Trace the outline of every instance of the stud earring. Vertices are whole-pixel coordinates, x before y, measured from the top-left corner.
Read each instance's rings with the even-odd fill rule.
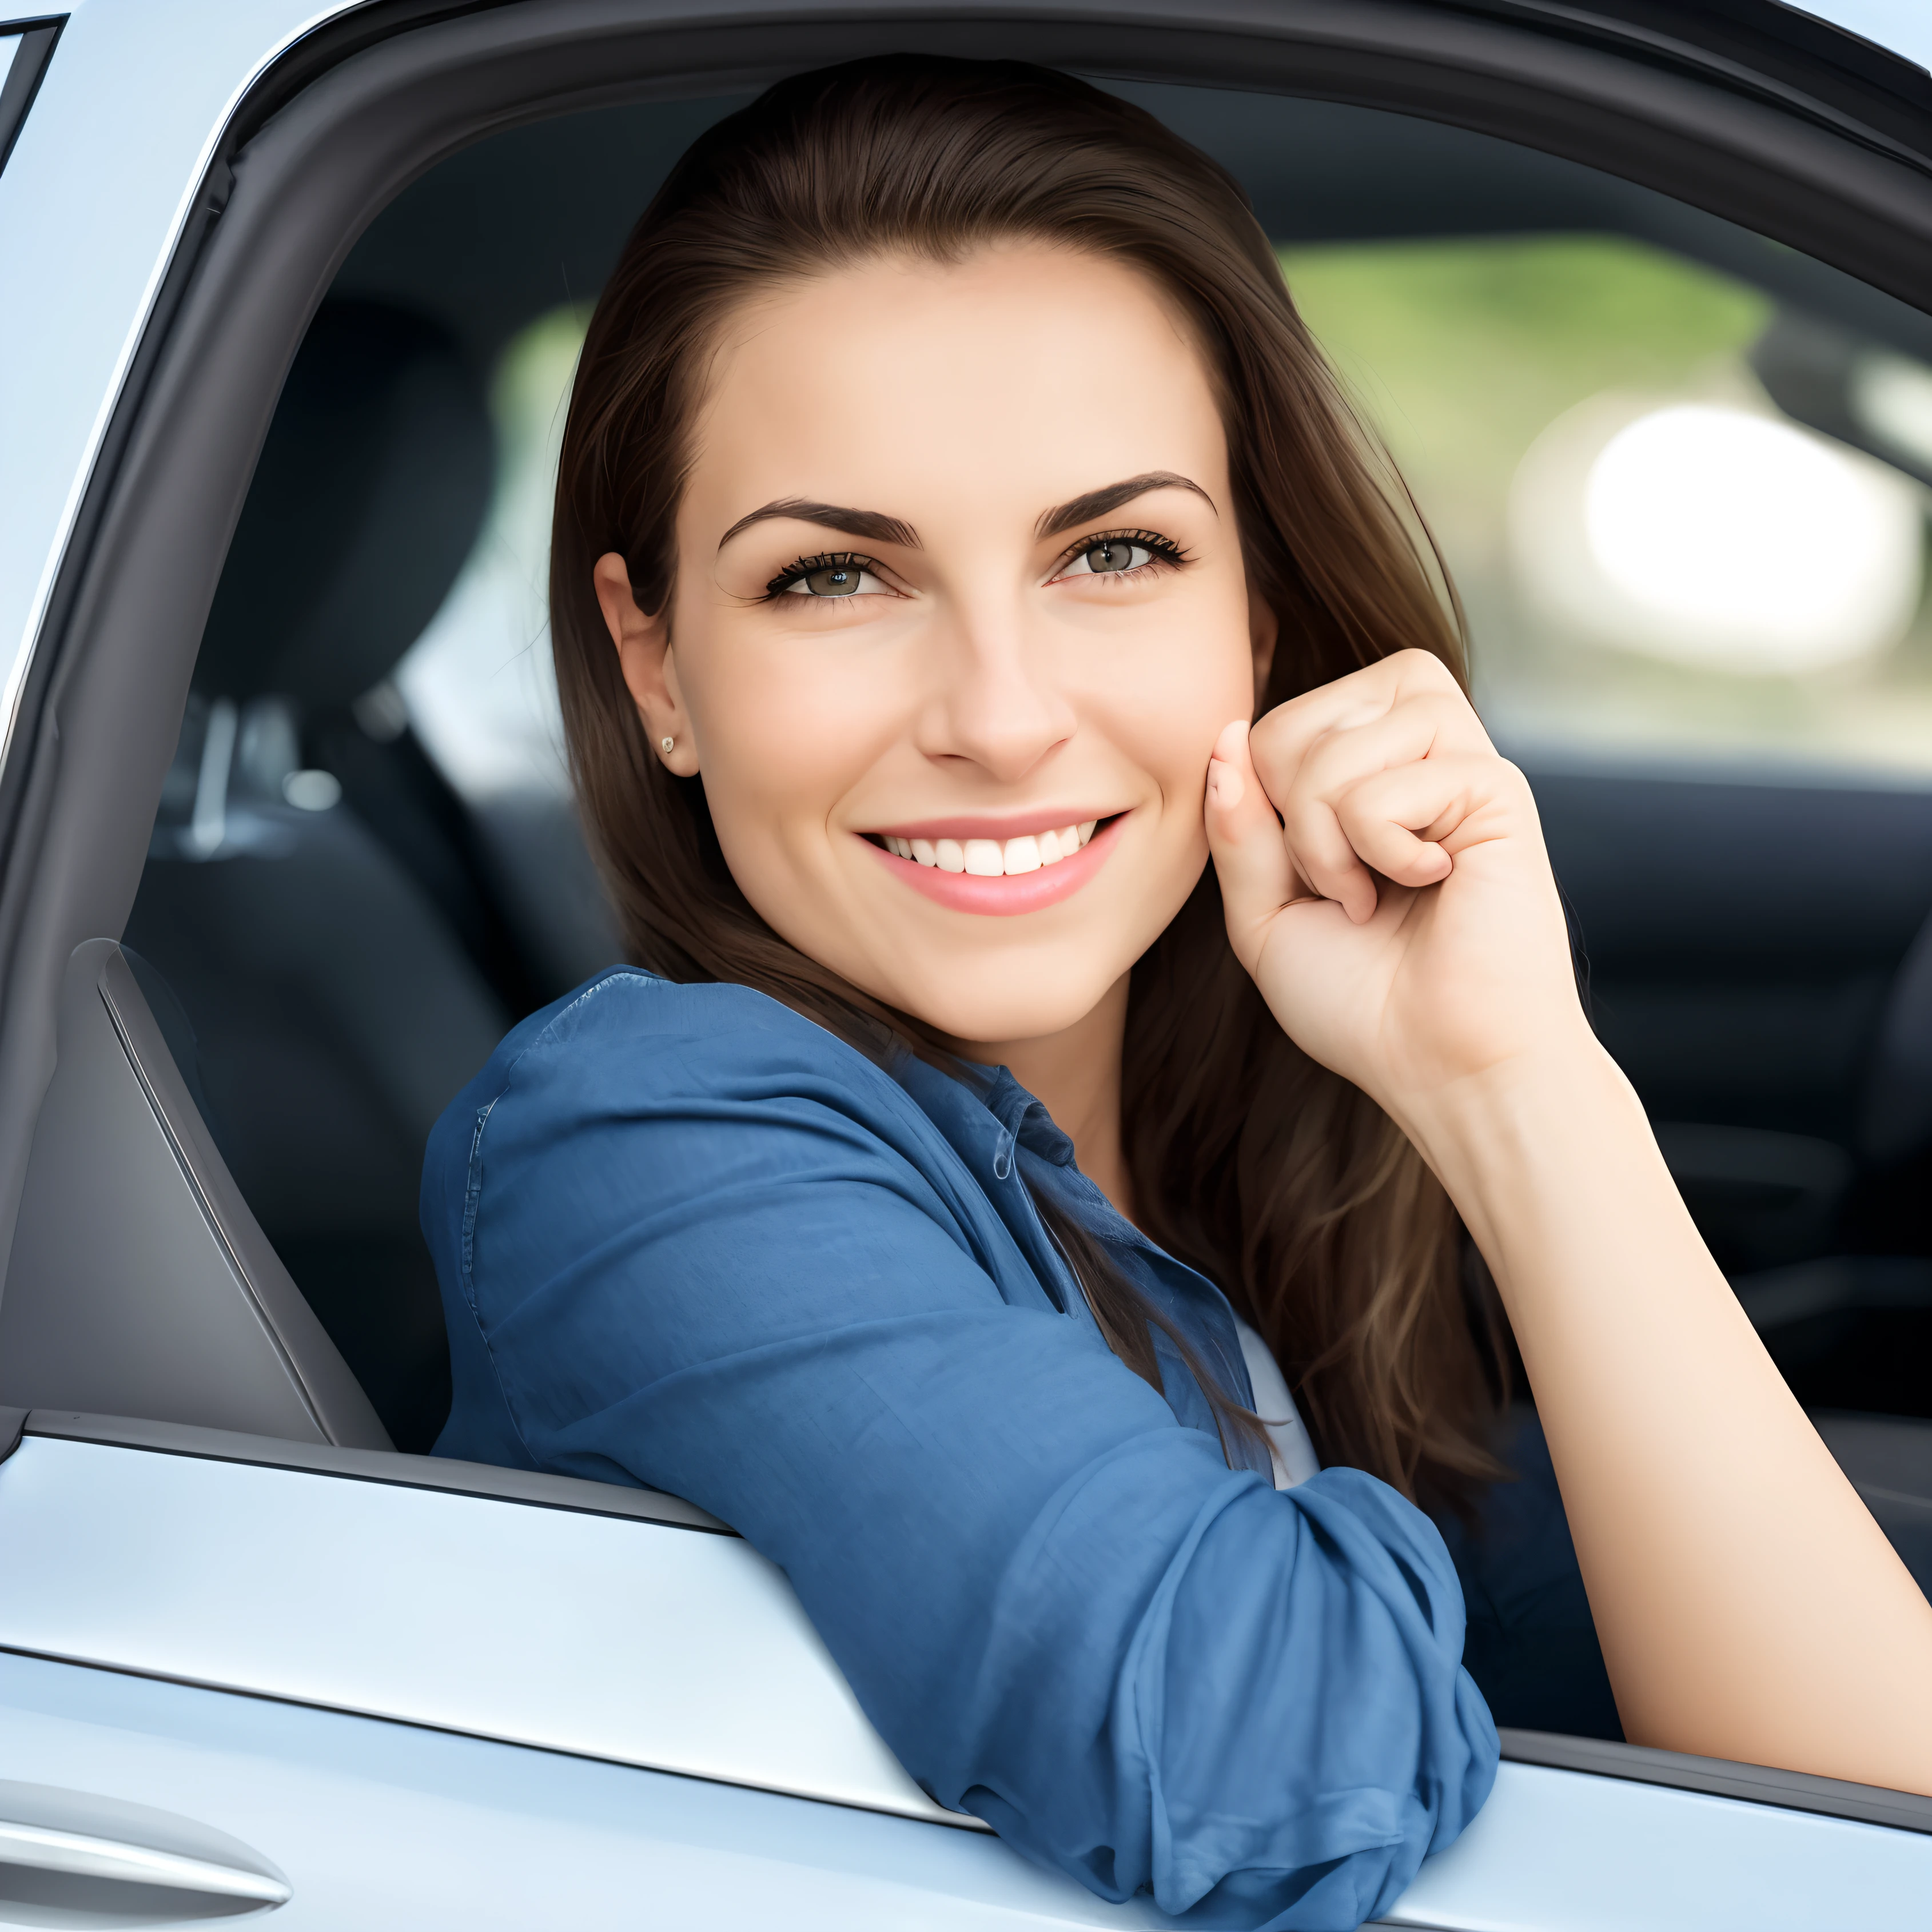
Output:
[[[664,754],[667,758],[672,753],[675,742],[674,737],[667,735],[661,740],[661,746]]]

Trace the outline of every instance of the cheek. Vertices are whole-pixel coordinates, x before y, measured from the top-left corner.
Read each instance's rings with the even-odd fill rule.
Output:
[[[783,890],[786,877],[826,848],[828,816],[902,728],[889,680],[866,676],[836,640],[767,641],[722,635],[695,650],[685,687],[714,823],[733,874],[757,904],[762,890]]]
[[[1218,598],[1138,632],[1129,648],[1116,655],[1105,678],[1095,680],[1089,698],[1092,712],[1120,751],[1156,782],[1169,807],[1199,802],[1212,745],[1231,719],[1249,717],[1253,707],[1253,670],[1245,608],[1234,609],[1228,599]]]

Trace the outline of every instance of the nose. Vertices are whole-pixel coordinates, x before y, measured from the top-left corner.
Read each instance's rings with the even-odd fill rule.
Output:
[[[934,760],[965,760],[1003,784],[1024,779],[1073,734],[1077,721],[1075,709],[1054,679],[1048,653],[1029,645],[1027,628],[1017,612],[961,614],[943,650],[944,673],[922,718],[918,737],[920,749]]]

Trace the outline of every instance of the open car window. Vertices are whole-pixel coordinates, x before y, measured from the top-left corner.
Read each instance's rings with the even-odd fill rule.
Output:
[[[1932,808],[1924,715],[1932,694],[1923,550],[1932,324],[1895,298],[1654,190],[1438,122],[1288,96],[1136,83],[1126,91],[1227,163],[1247,186],[1300,302],[1360,407],[1401,464],[1467,607],[1478,700],[1502,746],[1532,774],[1576,926],[1595,1022],[1640,1088],[1699,1222],[1792,1382],[1922,1582],[1932,1575],[1927,1361],[1932,1342],[1931,1120],[1924,1117]],[[125,936],[129,970],[246,1208],[399,1450],[427,1450],[448,1402],[441,1317],[415,1215],[423,1132],[506,1027],[614,956],[617,941],[571,806],[542,622],[548,501],[562,406],[588,307],[638,209],[691,136],[744,97],[702,96],[568,114],[488,136],[428,170],[374,219],[335,277],[297,358],[214,602]],[[88,1340],[45,1377],[16,1349],[0,1399],[241,1426],[185,1411],[180,1389],[93,1398]],[[262,595],[258,544],[288,518],[310,532],[301,630]],[[0,1318],[17,1325],[35,1294],[22,1269]]]
[[[1681,1186],[1748,1310],[1922,1580],[1932,1580],[1931,1232],[1922,1205],[1932,1113],[1911,1084],[1928,1007],[1919,982],[1932,878],[1932,612],[1923,554],[1932,450],[1932,322],[1905,303],[1682,201],[1485,135],[1335,104],[1142,85],[1122,88],[1228,164],[1247,188],[1300,304],[1360,410],[1397,461],[1466,613],[1476,698],[1499,745],[1532,776],[1575,926],[1594,1022],[1642,1092]],[[742,96],[581,114],[484,141],[406,190],[351,253],[310,339],[318,421],[341,415],[326,391],[371,368],[331,341],[414,342],[468,390],[472,438],[487,415],[490,474],[421,625],[361,658],[362,688],[222,697],[206,667],[172,780],[188,842],[160,826],[128,939],[182,999],[217,1117],[241,1120],[236,1170],[269,1234],[405,1446],[427,1448],[440,1414],[439,1324],[412,1215],[412,1140],[496,1028],[607,962],[617,945],[572,812],[544,626],[548,523],[558,439],[589,302],[637,208],[683,142]],[[250,922],[284,868],[248,842],[242,805],[212,848],[193,843],[212,718],[229,716],[236,745],[272,713],[284,732],[281,818],[309,838],[346,827],[389,868],[388,926],[360,913],[337,944],[382,959],[391,985],[424,974],[420,949],[446,944],[472,1010],[398,1108],[386,1020],[220,960],[198,896]],[[315,1125],[290,1138],[279,1100],[266,1126],[261,1069],[313,1066]]]
[[[1932,1346],[1932,1240],[1916,1207],[1932,1119],[1876,1118],[1914,1018],[1892,1017],[1932,884],[1932,629],[1922,553],[1932,451],[1932,323],[1901,302],[1672,198],[1493,139],[1402,116],[1318,102],[1143,86],[1124,89],[1228,164],[1247,187],[1299,302],[1360,409],[1400,464],[1464,604],[1478,700],[1500,745],[1532,776],[1578,933],[1595,1022],[1640,1088],[1693,1210],[1796,1385],[1874,1491],[1931,1495],[1932,1414],[1919,1370]],[[404,1446],[427,1448],[438,1420],[440,1322],[413,1216],[414,1156],[429,1119],[505,1024],[608,961],[616,947],[572,811],[544,625],[549,508],[559,435],[591,291],[674,152],[736,98],[580,115],[485,141],[405,191],[350,254],[298,363],[256,495],[304,459],[290,440],[338,434],[356,382],[446,381],[452,415],[425,412],[409,446],[335,452],[353,487],[378,498],[405,468],[466,506],[436,596],[371,550],[340,607],[364,645],[405,587],[422,617],[316,686],[304,651],[238,626],[252,526],[244,517],[128,941],[179,997],[243,1192]],[[212,729],[229,732],[227,822],[197,835]],[[431,975],[442,988],[438,1052],[386,1010]],[[272,939],[321,892],[350,895],[298,946]],[[302,848],[291,856],[250,830],[249,796],[260,805]],[[1888,1521],[1922,1570],[1916,1508],[1896,1505]],[[242,637],[280,668],[258,675],[237,656]],[[382,996],[349,1000],[365,959]],[[1740,850],[1768,814],[1773,849]],[[272,739],[278,778],[249,773]],[[313,1106],[286,1106],[289,1082],[308,1082]]]

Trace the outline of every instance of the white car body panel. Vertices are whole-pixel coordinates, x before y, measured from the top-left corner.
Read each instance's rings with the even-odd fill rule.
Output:
[[[285,1874],[294,1895],[267,1921],[279,1932],[404,1928],[418,1932],[631,1932],[640,1926],[716,1932],[1044,1932],[1051,1927],[1154,1927],[1172,1923],[1148,1904],[1108,1906],[1072,1882],[1035,1869],[990,1836],[430,1730],[16,1657],[0,1655],[0,1733],[9,1778],[110,1795],[220,1825]]]
[[[253,82],[284,50],[320,22],[350,9],[342,0],[183,0],[164,6],[134,0],[74,0],[56,51],[0,181],[0,756],[10,742],[26,668],[101,440],[180,233],[231,112]]]
[[[872,1728],[778,1570],[735,1536],[380,1483],[29,1436],[0,1470],[6,1561],[0,1572],[0,1646],[278,1697],[923,1818],[948,1818],[908,1777]]]
[[[1505,1761],[1490,1801],[1455,1844],[1428,1862],[1384,1924],[1467,1932],[1625,1932],[1667,1927],[1688,1932],[1825,1932],[1829,1928],[1932,1926],[1932,1837],[1641,1783]]]
[[[189,1684],[289,1701],[250,1706],[251,1748],[275,1759],[256,1780],[309,1780],[302,1738],[343,1739],[348,1754],[403,1749],[410,1725],[548,1750],[428,1756],[464,1784],[480,1765],[541,1786],[562,1756],[685,1775],[608,1786],[638,1794],[626,1832],[596,1854],[672,1900],[713,1885],[751,1916],[771,1905],[761,1875],[796,1833],[851,1863],[852,1892],[829,1894],[827,1924],[896,1926],[909,1922],[898,1884],[910,1874],[950,1903],[926,1923],[1004,1926],[1006,1906],[987,1894],[991,1870],[1034,1923],[1162,1924],[1151,1906],[1107,1907],[941,1813],[906,1777],[860,1710],[778,1573],[735,1538],[615,1517],[185,1455],[30,1436],[0,1470],[0,1650],[175,1681],[194,1726],[209,1723]],[[1620,1932],[1655,1925],[1664,1900],[1673,1924],[1762,1932],[1932,1922],[1932,1836],[1543,1766],[1504,1764],[1490,1802],[1457,1844],[1428,1864],[1388,1922],[1414,1928]],[[120,1745],[79,1772],[54,1741],[43,1758],[9,1744],[7,1773],[183,1810],[253,1845],[302,1886],[303,1834],[346,1831],[368,1793],[302,1826],[262,1824],[224,1798],[200,1808],[169,1778],[124,1778]],[[541,1864],[554,1824],[536,1799],[497,1829]],[[368,1730],[320,1729],[299,1704],[358,1716]],[[880,1836],[853,1819],[894,1813],[916,1834]],[[94,1698],[115,1678],[97,1670],[61,1680]]]

